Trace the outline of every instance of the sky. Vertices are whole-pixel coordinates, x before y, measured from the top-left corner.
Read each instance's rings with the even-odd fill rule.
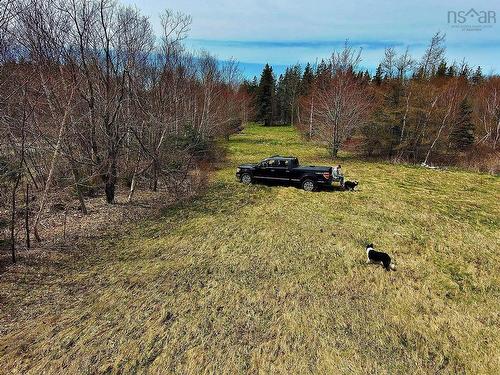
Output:
[[[185,43],[188,49],[194,51],[207,50],[221,60],[237,59],[242,74],[248,78],[260,75],[263,65],[269,63],[277,74],[281,73],[287,65],[313,63],[331,55],[333,51],[341,49],[347,39],[352,46],[363,49],[360,67],[373,72],[383,56],[384,48],[392,46],[398,51],[404,51],[407,47],[414,58],[420,58],[433,34],[439,31],[446,34],[447,60],[461,62],[463,58],[473,67],[480,65],[485,74],[500,74],[500,26],[496,19],[500,17],[500,1],[444,1],[416,0],[410,1],[360,0],[356,1],[320,0],[297,1],[293,0],[169,0],[122,0],[121,3],[134,5],[150,18],[156,33],[160,34],[159,14],[167,8],[187,14],[192,17],[191,29]]]

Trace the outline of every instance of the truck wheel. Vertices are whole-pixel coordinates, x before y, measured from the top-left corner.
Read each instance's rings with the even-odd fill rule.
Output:
[[[250,174],[246,173],[244,173],[241,177],[241,182],[245,184],[247,184],[247,185],[252,183],[252,178]]]
[[[302,184],[302,188],[306,191],[310,191],[310,192],[315,190],[316,186],[316,182],[310,179],[305,179]]]

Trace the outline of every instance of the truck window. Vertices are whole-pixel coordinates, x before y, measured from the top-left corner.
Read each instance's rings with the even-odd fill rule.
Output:
[[[279,159],[269,159],[268,162],[268,167],[278,167],[279,165]]]
[[[277,166],[280,167],[287,168],[289,164],[289,160],[285,159],[279,159],[279,162]]]

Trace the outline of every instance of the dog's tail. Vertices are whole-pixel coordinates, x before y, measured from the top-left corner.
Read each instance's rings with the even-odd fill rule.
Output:
[[[392,263],[389,264],[389,269],[393,271],[396,271],[396,266]]]

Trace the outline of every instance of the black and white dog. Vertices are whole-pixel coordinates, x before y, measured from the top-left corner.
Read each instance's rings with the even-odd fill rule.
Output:
[[[367,259],[367,263],[371,263],[380,264],[388,271],[392,270],[395,271],[396,269],[394,265],[391,261],[391,257],[388,254],[374,250],[374,248],[373,244],[370,244],[366,246]]]
[[[344,184],[344,189],[347,190],[354,191],[355,187],[359,184],[359,182],[355,180],[356,181],[345,181]]]

